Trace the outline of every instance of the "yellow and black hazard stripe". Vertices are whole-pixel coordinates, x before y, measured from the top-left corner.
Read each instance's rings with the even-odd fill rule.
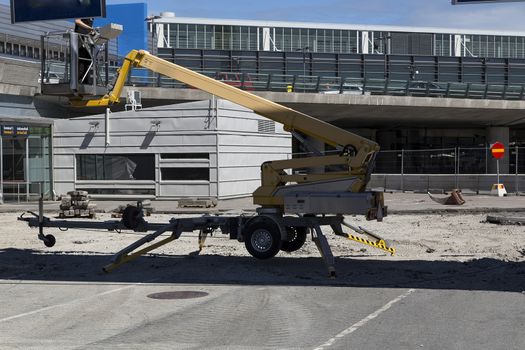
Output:
[[[346,234],[347,238],[354,241],[380,249],[385,251],[391,254],[392,255],[394,255],[396,251],[394,247],[387,247],[386,243],[383,239],[374,242],[364,238],[357,236],[349,234]]]

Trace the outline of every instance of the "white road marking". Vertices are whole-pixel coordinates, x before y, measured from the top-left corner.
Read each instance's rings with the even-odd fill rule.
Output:
[[[337,340],[346,336],[354,332],[363,326],[370,321],[374,319],[384,312],[391,308],[395,304],[404,299],[417,290],[411,289],[392,300],[379,309],[364,318],[338,334],[313,350],[322,350],[331,347]]]
[[[158,279],[158,278],[141,283],[138,283],[115,289],[93,295],[85,297],[59,304],[49,306],[28,312],[0,319],[0,323],[9,321],[31,315],[35,314],[49,310],[73,304],[102,296],[108,295],[117,292],[131,288],[135,287],[142,284],[152,282]]]

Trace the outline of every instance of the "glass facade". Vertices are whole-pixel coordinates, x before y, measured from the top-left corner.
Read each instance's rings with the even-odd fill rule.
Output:
[[[383,30],[361,30],[324,28],[307,28],[264,25],[222,25],[206,23],[177,23],[171,20],[164,21],[162,18],[156,21],[156,33],[162,37],[158,41],[164,48],[234,50],[291,52],[305,50],[315,53],[350,53],[414,55],[501,58],[525,58],[525,36],[448,33],[418,32]]]
[[[0,150],[0,166],[2,175],[0,183],[0,192],[4,201],[15,201],[26,200],[32,198],[37,198],[41,192],[47,197],[51,196],[51,127],[10,125],[2,125],[1,143]]]

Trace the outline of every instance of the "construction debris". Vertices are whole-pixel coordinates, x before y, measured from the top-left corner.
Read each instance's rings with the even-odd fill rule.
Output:
[[[488,215],[486,221],[486,222],[494,224],[505,225],[525,225],[525,216],[508,216],[502,215],[496,216],[492,215]]]
[[[217,205],[217,199],[205,198],[189,198],[185,199],[182,199],[178,200],[178,207],[181,208],[197,207],[198,208],[207,208],[216,207]]]
[[[461,190],[457,189],[454,189],[449,196],[444,198],[440,198],[436,197],[429,192],[427,192],[430,198],[435,202],[439,204],[446,205],[462,205],[466,203],[461,194]]]
[[[87,191],[71,191],[67,193],[67,195],[62,197],[61,200],[59,216],[61,218],[72,218],[87,217],[92,219],[96,218],[95,210],[96,204],[90,202]]]

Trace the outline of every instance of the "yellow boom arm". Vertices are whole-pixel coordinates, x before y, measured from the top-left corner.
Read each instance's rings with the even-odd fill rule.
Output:
[[[145,51],[132,50],[125,58],[122,66],[119,70],[117,79],[113,90],[102,98],[97,100],[72,100],[73,105],[86,107],[93,106],[107,106],[119,102],[123,87],[132,67],[142,67],[161,74],[252,110],[256,113],[284,125],[286,131],[296,131],[323,142],[337,148],[346,150],[350,149],[354,153],[342,152],[341,156],[324,156],[305,159],[274,162],[276,167],[267,168],[266,185],[273,188],[288,182],[304,183],[324,179],[335,179],[344,176],[353,175],[360,180],[353,185],[350,191],[355,192],[364,191],[376,154],[379,150],[379,144],[300,112],[229,85],[152,55]],[[300,167],[312,167],[329,165],[344,164],[349,166],[349,171],[344,173],[322,174],[313,174],[305,176],[288,175],[281,169]],[[281,204],[271,200],[267,201],[261,200],[261,204]],[[263,188],[265,185],[265,170],[263,166]],[[265,196],[271,196],[271,190],[267,190]]]

